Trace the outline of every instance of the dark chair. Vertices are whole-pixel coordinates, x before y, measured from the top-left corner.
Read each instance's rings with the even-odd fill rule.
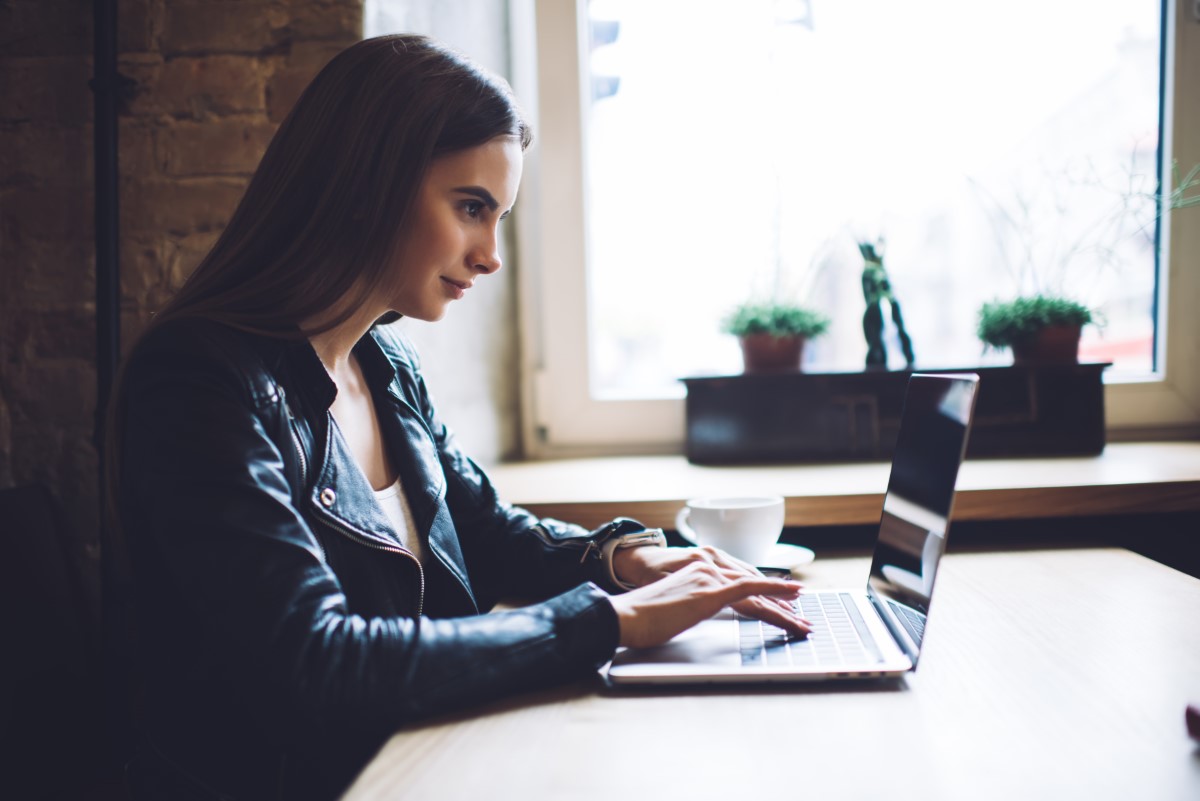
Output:
[[[86,797],[100,767],[102,756],[98,634],[87,610],[79,574],[68,559],[64,531],[53,497],[44,486],[27,486],[0,490],[0,694],[0,762],[0,797],[19,799],[72,799]]]

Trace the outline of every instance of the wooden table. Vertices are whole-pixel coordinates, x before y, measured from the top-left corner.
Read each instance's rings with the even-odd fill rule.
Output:
[[[555,801],[791,798],[832,799],[1108,799],[1200,799],[1200,750],[1185,735],[1185,703],[1200,701],[1200,581],[1117,548],[950,554],[943,563],[919,671],[897,681],[759,689],[692,689],[630,692],[607,689],[598,679],[549,690],[397,732],[344,796],[349,801],[373,799],[551,799]],[[865,580],[866,558],[819,560],[806,569],[808,586],[858,585]]]
[[[877,524],[890,466],[883,462],[713,467],[689,464],[683,456],[641,456],[557,460],[501,464],[488,471],[502,498],[534,513],[594,527],[620,515],[633,517],[650,526],[673,528],[675,514],[688,498],[713,495],[776,494],[786,497],[786,526],[820,526]],[[1161,512],[1200,512],[1200,442],[1164,442],[1160,443],[1112,443],[1099,456],[967,460],[960,472],[954,520],[999,520]]]

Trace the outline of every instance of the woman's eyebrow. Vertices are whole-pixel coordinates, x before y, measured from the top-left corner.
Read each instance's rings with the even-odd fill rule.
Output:
[[[494,212],[499,206],[498,202],[490,192],[484,188],[479,186],[465,186],[463,187],[456,187],[451,191],[473,196],[477,198],[487,206],[489,210]]]

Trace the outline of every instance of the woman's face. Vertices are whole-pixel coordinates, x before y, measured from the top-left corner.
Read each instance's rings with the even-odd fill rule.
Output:
[[[498,232],[500,221],[508,215],[516,198],[523,165],[523,154],[518,139],[503,136],[473,148],[434,159],[417,196],[410,235],[400,248],[390,308],[404,316],[432,322],[443,317],[450,301],[461,299],[479,276],[499,271]]]

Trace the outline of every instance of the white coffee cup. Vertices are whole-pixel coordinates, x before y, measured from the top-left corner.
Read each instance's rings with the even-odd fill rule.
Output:
[[[785,512],[784,498],[780,496],[760,496],[756,497],[716,497],[692,499],[676,514],[675,527],[683,537],[701,545],[708,545],[718,548],[743,561],[756,566],[766,564],[767,555],[778,540],[783,528]]]

